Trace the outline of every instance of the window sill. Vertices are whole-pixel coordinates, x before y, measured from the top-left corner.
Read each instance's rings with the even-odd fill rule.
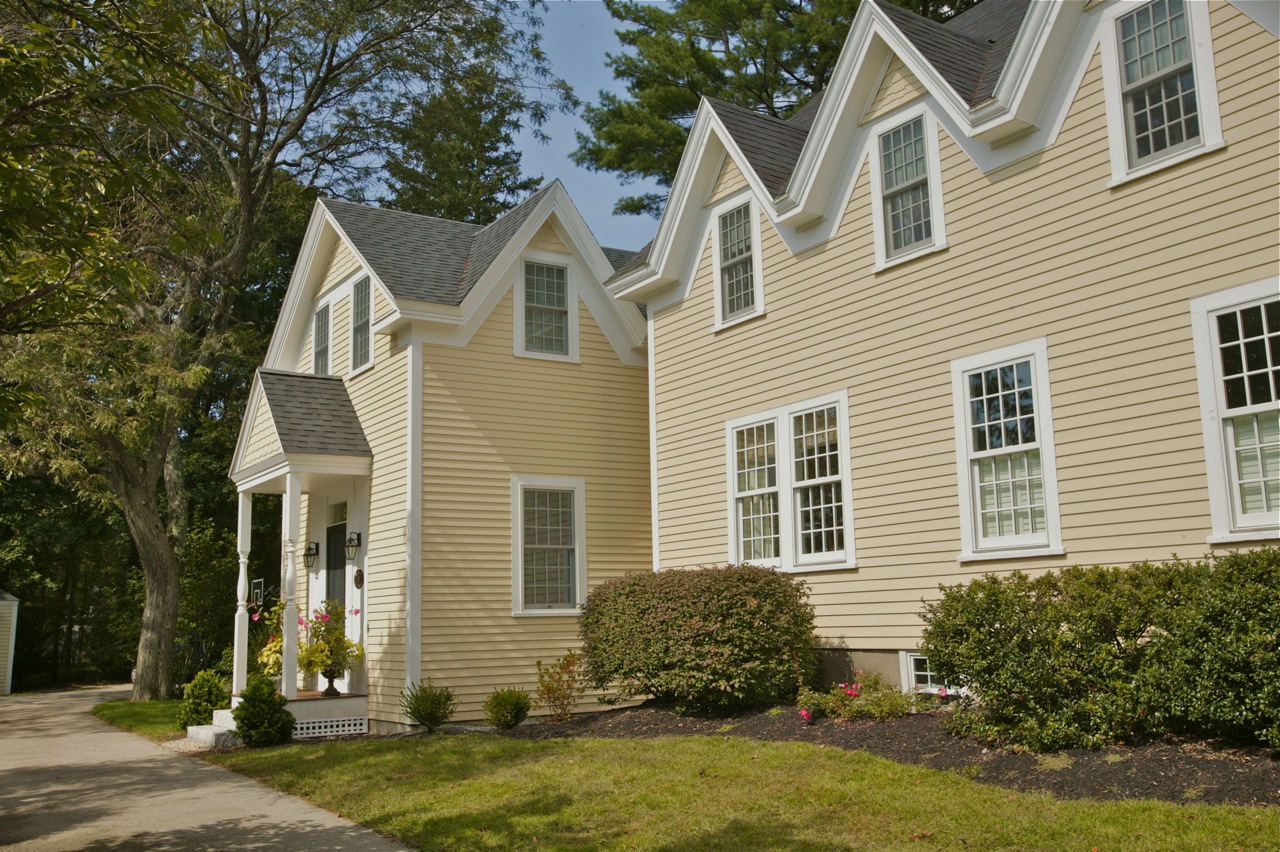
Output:
[[[1064,546],[1050,546],[993,551],[963,552],[956,557],[959,563],[1027,558],[1064,555],[1067,551]]]
[[[1271,528],[1211,535],[1205,540],[1210,544],[1227,544],[1260,541],[1272,541],[1280,539],[1280,528]]]
[[[779,573],[797,574],[847,570],[856,569],[856,560],[841,561],[837,563],[827,564],[808,564],[780,567],[775,568]]]
[[[877,262],[873,268],[873,273],[878,273],[926,255],[932,254],[947,249],[949,244],[944,240],[933,244],[922,246],[921,248]]]
[[[351,371],[345,378],[349,380],[368,372],[373,369],[374,365],[373,359],[369,361],[369,362]]]
[[[1107,186],[1108,189],[1113,189],[1152,174],[1182,163],[1188,160],[1225,148],[1226,144],[1221,139],[1207,144],[1177,152],[1166,157],[1131,169],[1121,176],[1114,176]]]
[[[514,353],[517,357],[548,361],[578,364],[580,360],[577,354],[566,354],[548,353],[522,350]]]
[[[724,321],[717,321],[713,329],[716,333],[766,315],[764,310],[760,310],[752,313],[740,315]]]
[[[536,618],[559,617],[569,617],[576,618],[581,615],[581,610],[577,608],[572,609],[554,610],[518,611],[512,611],[512,617],[517,618]]]

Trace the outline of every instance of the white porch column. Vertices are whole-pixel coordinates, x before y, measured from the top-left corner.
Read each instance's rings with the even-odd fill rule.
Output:
[[[239,573],[237,583],[237,606],[234,623],[234,655],[232,685],[232,695],[240,695],[246,686],[249,618],[247,607],[248,588],[247,567],[251,543],[252,505],[252,493],[240,491],[238,509],[238,541]]]
[[[283,592],[285,603],[282,627],[282,694],[290,700],[297,698],[298,663],[298,643],[296,595],[297,563],[301,517],[300,512],[301,490],[300,474],[289,472],[286,476],[286,488],[283,503],[283,536],[285,540],[285,584]]]

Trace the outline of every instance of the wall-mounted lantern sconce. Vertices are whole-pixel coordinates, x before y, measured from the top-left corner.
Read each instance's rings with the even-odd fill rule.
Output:
[[[305,567],[309,569],[315,565],[319,552],[319,547],[318,542],[309,542],[303,553],[304,563]]]
[[[354,561],[356,557],[362,541],[360,532],[351,532],[346,539],[344,547],[346,557],[348,561]]]

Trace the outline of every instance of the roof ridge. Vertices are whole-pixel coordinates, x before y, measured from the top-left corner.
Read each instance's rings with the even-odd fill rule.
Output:
[[[791,124],[789,120],[780,118],[745,107],[720,98],[709,96],[704,96],[713,106],[722,105],[743,114],[759,119],[768,121],[797,133],[807,134],[809,131]]]
[[[488,227],[472,223],[415,213],[377,205],[372,203],[356,202],[338,198],[320,197],[320,201],[325,204],[337,204],[350,207],[354,207],[380,214],[403,216],[419,220],[427,220],[443,224],[465,227],[479,230]]]

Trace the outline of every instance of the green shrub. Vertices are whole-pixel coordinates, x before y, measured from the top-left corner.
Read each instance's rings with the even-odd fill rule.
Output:
[[[532,703],[530,696],[522,689],[512,687],[496,690],[488,696],[483,705],[484,717],[487,723],[501,730],[508,730],[522,723],[528,716]]]
[[[814,614],[803,582],[792,576],[753,566],[728,566],[720,568],[639,573],[598,586],[588,597],[581,616],[582,652],[589,682],[600,689],[613,685],[621,698],[650,695],[673,704],[678,712],[721,712],[789,699],[815,670]]]
[[[883,720],[902,717],[917,710],[932,707],[935,699],[933,695],[905,693],[878,674],[865,675],[861,670],[855,670],[858,681],[835,684],[826,692],[816,692],[802,686],[795,702],[807,720],[825,715],[842,722],[857,719]]]
[[[255,674],[249,676],[239,704],[231,711],[236,724],[236,734],[250,748],[271,746],[287,742],[292,738],[295,720],[292,714],[286,709],[287,699],[276,692],[274,683],[263,675]]]
[[[212,723],[213,711],[230,707],[230,691],[228,681],[215,670],[205,670],[198,673],[184,688],[184,694],[177,717],[177,723],[181,727],[208,725]]]
[[[451,688],[434,686],[429,678],[424,682],[411,685],[401,693],[400,706],[404,715],[431,732],[447,722],[453,716],[457,706],[457,700]]]
[[[948,683],[968,686],[970,695],[960,701],[951,723],[957,733],[995,738],[1009,737],[1034,750],[1093,747],[1150,729],[1150,720],[1138,708],[1137,681],[1147,650],[1146,635],[1166,610],[1177,602],[1185,576],[1178,566],[1141,563],[1127,569],[1074,567],[1032,578],[1018,571],[1002,577],[989,575],[965,585],[944,587],[942,599],[925,604],[925,627],[921,647],[935,674]]]
[[[1157,622],[1141,684],[1142,703],[1164,728],[1179,732],[1260,741],[1280,751],[1280,548],[1271,547],[1249,552],[1232,553],[1182,567],[1191,581],[1184,586],[1178,605],[1167,610]]]
[[[538,676],[538,693],[539,703],[548,709],[553,720],[559,722],[566,722],[570,720],[576,708],[579,697],[585,692],[586,686],[584,682],[580,656],[577,652],[570,650],[565,656],[545,667],[540,660],[536,661]]]

